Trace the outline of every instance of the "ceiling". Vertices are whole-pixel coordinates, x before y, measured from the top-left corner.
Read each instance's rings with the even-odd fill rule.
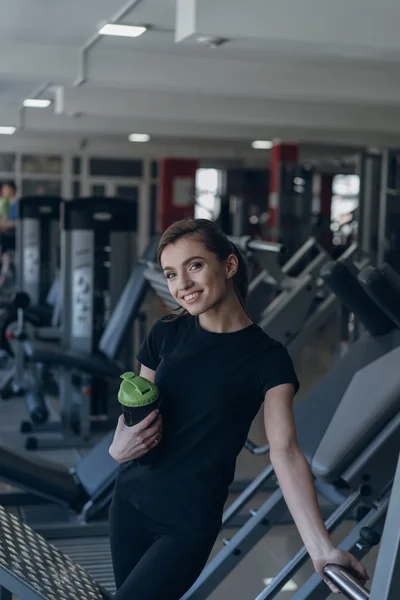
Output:
[[[114,0],[2,0],[0,27],[0,126],[17,125],[16,138],[37,136],[119,140],[125,144],[131,132],[149,133],[152,139],[145,147],[166,149],[179,143],[196,148],[206,145],[228,155],[257,154],[251,147],[251,140],[278,138],[310,147],[400,146],[400,37],[398,31],[400,4],[397,0],[351,0],[301,0],[164,0],[137,0],[121,6]],[[112,38],[95,35],[104,22],[149,25],[149,32],[138,38]],[[21,109],[23,100],[34,95],[52,100],[48,109]],[[221,46],[212,49],[197,40],[201,35],[226,39]]]

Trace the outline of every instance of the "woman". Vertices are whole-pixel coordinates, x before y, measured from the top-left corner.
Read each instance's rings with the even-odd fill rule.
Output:
[[[177,222],[166,231],[160,240],[158,258],[171,294],[183,309],[178,316],[161,319],[151,329],[138,354],[142,376],[156,383],[162,400],[161,413],[153,413],[136,426],[128,429],[120,417],[110,452],[111,456],[121,464],[110,513],[111,546],[117,589],[116,600],[179,600],[192,585],[205,565],[220,528],[223,509],[234,474],[236,458],[244,444],[251,424],[264,401],[265,427],[270,446],[270,457],[288,506],[317,571],[322,576],[326,563],[342,564],[356,570],[363,583],[368,577],[364,567],[351,555],[334,547],[326,530],[320,512],[309,466],[297,443],[291,403],[299,384],[287,351],[252,322],[246,311],[247,271],[241,255],[219,228],[210,221],[198,219]],[[146,466],[137,461],[150,451]]]

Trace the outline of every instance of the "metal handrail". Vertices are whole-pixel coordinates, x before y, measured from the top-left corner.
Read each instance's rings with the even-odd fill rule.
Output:
[[[260,455],[267,454],[270,450],[270,448],[269,444],[267,444],[263,446],[258,446],[253,442],[249,439],[247,439],[244,446],[251,454],[256,455]]]
[[[370,600],[370,592],[363,586],[345,569],[338,565],[329,564],[331,565],[325,565],[324,572],[325,577],[339,589],[344,596],[350,600]]]

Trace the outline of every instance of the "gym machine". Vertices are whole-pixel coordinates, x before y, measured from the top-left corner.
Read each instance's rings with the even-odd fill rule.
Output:
[[[24,376],[24,359],[22,346],[16,342],[24,337],[28,329],[32,336],[34,330],[41,327],[58,327],[60,319],[61,301],[58,276],[59,262],[59,222],[61,199],[57,197],[46,196],[22,197],[18,203],[18,220],[16,232],[16,284],[17,294],[10,302],[2,304],[0,312],[0,331],[1,347],[11,356],[12,364],[0,384],[0,395],[3,400],[22,393],[25,387]]]
[[[270,195],[270,208],[277,208],[277,217],[276,230],[270,230],[270,234],[287,248],[289,258],[305,243],[312,233],[312,207],[314,170],[310,167],[303,167],[297,163],[281,162],[278,169],[277,191]]]
[[[108,411],[108,388],[104,379],[108,370],[102,373],[94,367],[88,372],[79,368],[79,359],[83,356],[84,365],[89,356],[102,358],[104,353],[115,361],[120,357],[126,365],[132,362],[132,343],[125,346],[126,351],[123,357],[112,354],[115,348],[106,348],[101,343],[112,312],[122,292],[136,258],[136,239],[134,233],[138,228],[134,205],[128,200],[116,198],[82,198],[64,203],[61,216],[61,284],[63,303],[61,346],[33,340],[23,342],[29,380],[34,382],[24,396],[31,415],[45,412],[46,401],[41,374],[41,365],[57,370],[61,409],[61,422],[47,423],[36,426],[29,422],[22,424],[22,433],[56,433],[56,437],[31,435],[25,444],[28,449],[75,446],[88,440],[90,431],[95,427],[100,431],[109,430]],[[128,336],[131,330],[127,329],[124,333]]]
[[[386,150],[382,153],[367,152],[360,154],[358,161],[358,173],[360,177],[359,229],[358,236],[360,247],[371,256],[373,265],[382,266],[385,262],[400,273],[400,244],[399,240],[400,222],[399,200],[400,192],[400,151]]]
[[[54,520],[49,525],[49,503],[61,507],[57,514],[59,519],[63,507],[68,515],[76,515],[76,519],[67,518],[69,535],[73,535],[73,522],[81,530],[83,525],[97,518],[103,507],[109,504],[118,468],[118,464],[111,458],[108,451],[115,431],[111,431],[99,442],[70,470],[55,463],[17,452],[10,448],[0,446],[0,479],[25,492],[12,494],[7,493],[0,495],[0,504],[11,506],[18,506],[24,520],[33,524],[44,532],[49,530],[54,534],[56,530]],[[157,240],[153,240],[143,255],[143,261],[136,265],[102,336],[97,354],[65,351],[64,357],[60,349],[54,360],[58,363],[64,358],[66,368],[74,372],[101,377],[105,385],[111,379],[118,380],[123,368],[116,360],[125,339],[125,335],[134,320],[139,317],[143,300],[149,288],[148,282],[144,276],[145,262],[156,259]],[[41,500],[44,504],[45,512],[38,506],[34,514],[31,504],[39,505]],[[24,506],[30,508],[26,514]]]

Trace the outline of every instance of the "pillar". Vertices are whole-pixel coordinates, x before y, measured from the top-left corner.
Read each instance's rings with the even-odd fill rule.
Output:
[[[195,179],[198,166],[198,161],[185,159],[171,158],[161,160],[160,193],[160,200],[158,220],[159,225],[158,229],[162,232],[173,223],[181,219],[194,216],[195,196]]]
[[[331,251],[332,247],[331,215],[332,198],[333,174],[325,173],[320,174],[320,238],[319,240],[321,244],[327,251]]]
[[[294,173],[297,167],[299,158],[299,149],[297,145],[285,143],[276,143],[273,147],[271,152],[270,169],[269,219],[268,224],[268,234],[270,241],[278,241],[282,229],[290,223],[283,223],[283,217],[289,214],[294,195],[293,184]]]

